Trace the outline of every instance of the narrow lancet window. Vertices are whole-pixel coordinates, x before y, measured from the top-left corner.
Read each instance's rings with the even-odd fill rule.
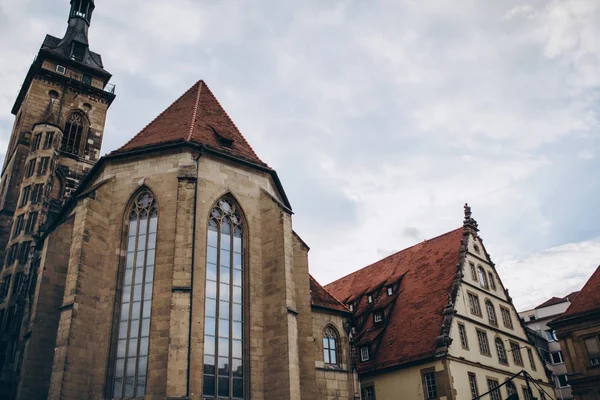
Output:
[[[126,244],[127,253],[121,293],[121,306],[118,335],[118,340],[114,368],[113,395],[114,399],[141,397],[145,396],[148,358],[151,313],[158,212],[153,195],[148,191],[143,191],[136,196],[129,215],[128,228],[128,234]]]
[[[222,198],[212,210],[208,225],[207,244],[205,323],[204,354],[204,397],[210,399],[244,399],[244,393],[243,326],[243,224],[237,206],[232,200]]]
[[[79,155],[82,138],[86,124],[85,122],[85,118],[80,112],[74,112],[69,117],[65,125],[64,134],[63,132],[61,150],[69,154]]]

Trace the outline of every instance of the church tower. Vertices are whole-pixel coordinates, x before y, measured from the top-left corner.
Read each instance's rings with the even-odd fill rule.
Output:
[[[47,35],[25,79],[11,111],[16,117],[1,173],[0,190],[0,259],[2,263],[0,277],[0,392],[6,398],[14,398],[18,386],[23,343],[26,339],[29,308],[27,299],[35,289],[35,266],[29,262],[35,240],[58,212],[86,174],[99,159],[107,111],[115,97],[114,86],[108,83],[112,75],[104,69],[101,56],[90,49],[88,33],[95,5],[93,0],[71,0],[67,29],[62,39]]]

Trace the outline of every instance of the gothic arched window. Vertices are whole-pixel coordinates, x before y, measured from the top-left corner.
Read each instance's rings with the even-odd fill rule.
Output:
[[[128,232],[126,242],[127,252],[121,292],[121,309],[120,314],[117,346],[114,369],[113,390],[113,398],[143,397],[145,393],[147,371],[154,270],[158,210],[152,192],[145,190],[137,195],[132,205],[128,220]]]
[[[495,341],[495,346],[496,348],[499,361],[502,364],[508,364],[506,352],[504,344],[500,338],[496,338]]]
[[[66,121],[62,139],[61,150],[70,154],[79,155],[82,139],[86,125],[86,118],[81,112],[73,112]]]
[[[487,289],[489,288],[489,287],[485,270],[480,266],[478,266],[478,270],[479,282],[481,286]]]
[[[492,325],[497,326],[498,324],[494,306],[490,300],[486,300],[485,303],[488,316],[489,323]]]
[[[211,211],[208,227],[207,241],[206,288],[205,319],[203,393],[206,398],[233,399],[243,399],[245,391],[243,349],[243,224],[239,209],[235,202],[228,198],[222,198]]]
[[[329,325],[323,332],[323,340],[324,364],[337,365],[339,361],[338,354],[338,336],[336,332]]]

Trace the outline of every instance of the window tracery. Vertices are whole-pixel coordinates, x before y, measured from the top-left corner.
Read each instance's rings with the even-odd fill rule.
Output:
[[[208,224],[207,243],[205,324],[204,349],[204,383],[203,392],[206,399],[243,399],[245,391],[245,376],[243,354],[243,280],[243,240],[244,228],[239,208],[233,200],[222,198],[211,211]]]
[[[86,119],[81,112],[72,112],[66,122],[62,138],[61,150],[67,153],[78,155],[80,154],[80,150],[82,139],[87,123]]]
[[[323,341],[324,363],[331,365],[336,365],[339,363],[338,352],[338,336],[334,329],[330,326],[325,328],[323,335]]]
[[[118,339],[115,359],[112,398],[118,399],[145,396],[150,329],[156,242],[158,209],[153,195],[149,190],[144,190],[136,196],[129,213],[126,246],[127,252],[121,294],[121,308],[119,322]]]

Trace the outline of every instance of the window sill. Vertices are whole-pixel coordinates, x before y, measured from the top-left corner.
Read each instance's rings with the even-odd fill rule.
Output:
[[[318,370],[324,371],[343,372],[349,372],[347,369],[342,366],[338,365],[327,365],[327,364],[321,367],[315,367],[317,371]]]

